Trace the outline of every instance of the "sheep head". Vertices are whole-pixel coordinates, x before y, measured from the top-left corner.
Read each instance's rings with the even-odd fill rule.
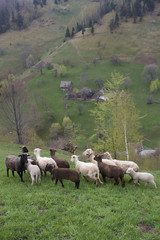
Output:
[[[35,156],[36,154],[40,154],[41,150],[40,148],[35,148],[34,151]]]
[[[102,155],[98,154],[96,154],[94,158],[94,160],[96,160],[98,162],[102,162]]]
[[[133,168],[128,168],[126,171],[127,174],[133,173],[134,172]]]
[[[109,152],[105,152],[103,155],[103,158],[107,159],[112,160],[112,157],[110,153]]]
[[[83,153],[82,155],[89,157],[90,155],[94,153],[92,149],[86,149]]]
[[[55,155],[56,151],[55,149],[50,149],[50,154]]]
[[[78,161],[78,157],[80,156],[76,155],[72,155],[70,161],[74,163],[77,161]]]

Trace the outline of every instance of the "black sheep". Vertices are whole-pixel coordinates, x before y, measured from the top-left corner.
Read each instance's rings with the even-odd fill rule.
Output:
[[[63,188],[64,186],[62,179],[71,180],[69,181],[75,182],[75,186],[78,190],[80,182],[80,178],[79,174],[76,170],[67,168],[54,168],[49,164],[47,164],[45,170],[46,171],[50,171],[52,176],[52,180],[55,179],[56,179],[56,183],[57,185],[58,179],[61,183]]]
[[[67,161],[56,156],[55,155],[56,150],[52,149],[50,149],[50,154],[53,160],[55,160],[57,164],[58,168],[69,168],[70,166],[68,162]]]
[[[107,176],[109,178],[114,178],[115,181],[115,185],[118,185],[119,184],[119,180],[118,179],[120,178],[122,183],[122,187],[125,187],[125,183],[123,170],[119,167],[118,166],[110,165],[107,164],[102,162],[102,156],[100,155],[96,155],[94,158],[98,163],[99,170],[103,178],[104,182],[106,182],[105,177]]]

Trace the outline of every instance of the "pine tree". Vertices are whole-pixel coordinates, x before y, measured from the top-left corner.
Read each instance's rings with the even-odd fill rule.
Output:
[[[71,35],[70,34],[69,28],[67,27],[65,36],[66,38],[70,38]]]
[[[92,25],[91,29],[91,33],[94,34],[94,25]]]
[[[74,37],[75,33],[75,28],[73,26],[72,30],[71,37]]]

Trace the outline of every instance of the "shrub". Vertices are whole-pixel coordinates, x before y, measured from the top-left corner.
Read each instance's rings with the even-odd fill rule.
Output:
[[[157,80],[151,82],[150,87],[150,91],[153,93],[159,90],[160,88],[160,80],[159,79],[155,79]]]
[[[49,130],[49,135],[51,139],[57,138],[62,132],[62,128],[60,124],[58,123],[52,123],[52,124]]]
[[[147,104],[153,104],[153,97],[151,96],[147,96]]]
[[[130,86],[131,82],[131,78],[129,77],[125,77],[127,78],[124,78],[123,82],[123,86],[126,88],[128,88]]]
[[[143,75],[144,81],[148,84],[149,84],[157,78],[158,72],[158,66],[155,64],[151,64],[146,66],[145,65]]]
[[[121,63],[121,59],[120,61],[119,57],[115,56],[111,56],[110,59],[111,64],[114,65],[120,65]]]

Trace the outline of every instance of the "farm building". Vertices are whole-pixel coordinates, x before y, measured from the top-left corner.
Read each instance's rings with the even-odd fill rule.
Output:
[[[70,81],[61,81],[60,86],[61,89],[66,92],[74,90],[73,89],[73,83]]]

